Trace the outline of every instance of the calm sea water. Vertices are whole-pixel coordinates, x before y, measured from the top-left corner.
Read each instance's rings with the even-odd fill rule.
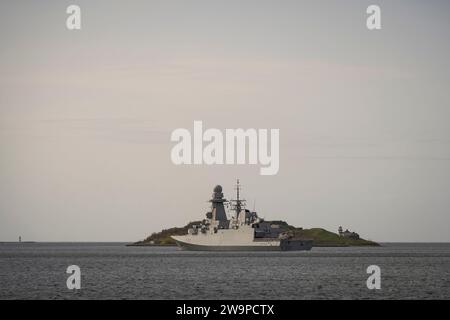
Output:
[[[0,299],[7,299],[383,299],[450,299],[450,244],[385,244],[381,247],[314,248],[309,252],[256,252],[244,253],[184,252],[172,247],[127,247],[122,243],[0,243]],[[68,290],[66,286],[66,268],[70,265],[78,265],[81,269],[81,290]],[[366,268],[374,264],[381,268],[381,290],[368,290],[366,284],[367,277]]]

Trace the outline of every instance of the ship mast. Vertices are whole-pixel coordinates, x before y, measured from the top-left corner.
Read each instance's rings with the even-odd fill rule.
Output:
[[[236,188],[235,186],[236,192],[236,199],[229,201],[232,203],[232,207],[233,209],[236,213],[236,219],[238,219],[241,211],[245,206],[245,201],[247,200],[241,199],[240,198],[240,193],[241,187],[239,179],[237,179]]]

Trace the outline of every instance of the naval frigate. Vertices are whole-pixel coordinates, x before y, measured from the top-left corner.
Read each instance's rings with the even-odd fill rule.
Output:
[[[189,229],[187,235],[179,236],[171,236],[182,250],[203,251],[279,251],[310,250],[312,246],[312,240],[293,239],[291,235],[277,225],[269,223],[258,217],[257,212],[245,209],[245,199],[240,199],[240,187],[238,179],[236,187],[237,192],[236,199],[228,201],[223,197],[222,188],[219,184],[214,188],[211,203],[211,211],[206,213],[206,218],[199,225],[194,225]],[[225,206],[230,207],[232,212],[229,220]]]

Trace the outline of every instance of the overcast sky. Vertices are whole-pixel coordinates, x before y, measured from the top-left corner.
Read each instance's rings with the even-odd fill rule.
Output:
[[[241,179],[249,206],[267,219],[283,219],[296,226],[325,228],[334,232],[341,225],[357,232],[363,237],[378,241],[450,241],[450,2],[446,1],[163,1],[109,1],[1,1],[0,11],[0,241],[28,240],[43,241],[132,241],[142,239],[155,231],[204,218],[213,187],[221,183],[226,197],[231,198],[236,177]],[[174,166],[170,159],[170,134],[174,129],[184,127],[192,131],[193,120],[202,120],[205,128],[280,128],[280,170],[276,176],[260,176],[258,166]],[[376,2],[382,9],[382,31],[369,31],[366,27],[366,7]],[[81,8],[82,31],[66,30],[66,6],[77,3]]]

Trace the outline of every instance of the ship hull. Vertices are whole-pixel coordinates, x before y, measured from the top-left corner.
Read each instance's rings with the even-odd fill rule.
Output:
[[[207,245],[184,242],[179,239],[174,239],[181,250],[192,251],[306,251],[312,249],[312,241],[305,240],[285,240],[279,241],[275,244],[268,242],[266,244],[260,242],[254,245]]]

